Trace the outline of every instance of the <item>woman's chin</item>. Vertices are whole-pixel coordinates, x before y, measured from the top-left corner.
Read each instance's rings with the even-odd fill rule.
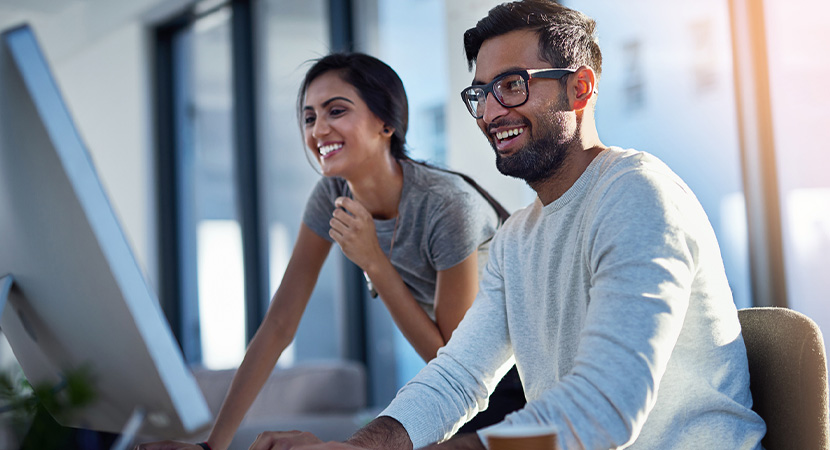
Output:
[[[322,175],[327,177],[331,177],[340,176],[340,170],[336,164],[328,164],[324,161],[321,161],[320,168]]]

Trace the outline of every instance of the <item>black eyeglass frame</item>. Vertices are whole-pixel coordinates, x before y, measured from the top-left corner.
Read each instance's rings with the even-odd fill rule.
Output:
[[[486,85],[471,85],[461,91],[462,100],[470,113],[476,119],[482,119],[483,115],[477,115],[468,99],[471,97],[466,94],[472,89],[480,89],[483,93],[483,97],[485,101],[488,94],[492,94],[499,104],[507,108],[512,108],[520,106],[527,102],[530,95],[529,80],[533,78],[555,79],[559,79],[576,72],[576,69],[564,68],[549,68],[545,69],[526,69],[509,71],[499,75]],[[524,100],[520,103],[512,105],[507,105],[494,90],[494,85],[510,75],[519,75],[524,80],[526,93]],[[476,95],[477,99],[480,96]]]

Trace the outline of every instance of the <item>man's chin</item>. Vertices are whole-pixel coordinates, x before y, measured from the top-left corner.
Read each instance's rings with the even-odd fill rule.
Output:
[[[553,175],[562,163],[551,161],[545,161],[534,158],[530,158],[520,153],[509,156],[504,156],[497,154],[496,163],[497,170],[504,175],[522,180],[529,184],[541,181]]]
[[[497,170],[503,175],[524,180],[526,181],[527,171],[518,165],[515,160],[516,156],[515,155],[507,157],[497,154],[496,163]]]

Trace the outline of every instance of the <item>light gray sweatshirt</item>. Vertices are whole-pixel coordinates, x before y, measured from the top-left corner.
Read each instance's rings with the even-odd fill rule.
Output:
[[[601,153],[563,197],[544,207],[539,200],[513,215],[496,235],[477,298],[447,345],[396,397],[380,415],[392,416],[405,427],[416,448],[449,438],[461,425],[487,406],[487,397],[515,359],[529,404],[494,427],[516,424],[544,424],[556,429],[561,449],[758,449],[766,428],[762,419],[752,411],[745,348],[716,238],[702,207],[687,186],[657,158],[642,152],[612,148]]]

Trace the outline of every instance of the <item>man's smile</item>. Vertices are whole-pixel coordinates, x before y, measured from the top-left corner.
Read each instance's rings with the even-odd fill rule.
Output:
[[[529,127],[523,123],[522,125],[491,126],[488,133],[495,149],[500,153],[509,152],[521,139]]]

